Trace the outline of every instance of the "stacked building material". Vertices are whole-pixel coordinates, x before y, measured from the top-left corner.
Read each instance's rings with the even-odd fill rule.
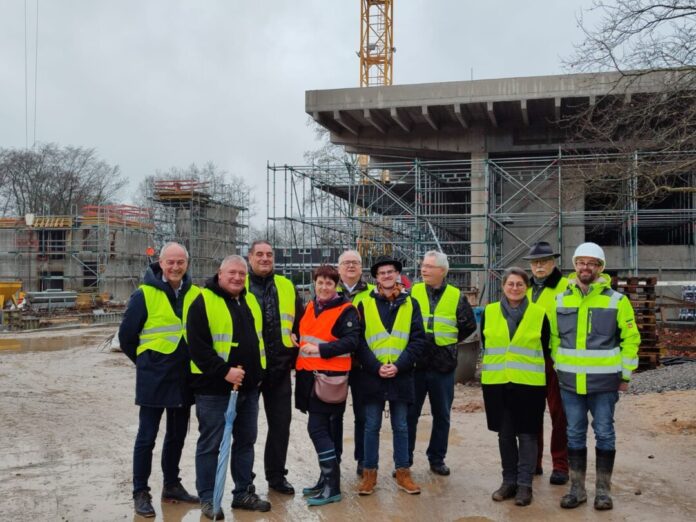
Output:
[[[658,343],[656,319],[656,294],[655,289],[657,277],[614,277],[612,281],[612,287],[628,296],[634,309],[636,323],[641,335],[641,343],[639,349],[639,370],[655,369],[659,364],[660,350]]]

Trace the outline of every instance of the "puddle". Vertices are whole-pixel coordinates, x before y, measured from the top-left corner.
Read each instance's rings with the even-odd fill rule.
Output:
[[[0,354],[11,352],[16,353],[52,351],[64,350],[86,345],[96,347],[106,339],[107,335],[94,333],[74,334],[68,335],[56,333],[54,336],[46,337],[27,336],[23,338],[16,338],[4,339],[0,337]]]

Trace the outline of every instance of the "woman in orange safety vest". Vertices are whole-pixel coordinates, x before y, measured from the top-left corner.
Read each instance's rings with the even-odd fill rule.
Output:
[[[308,414],[308,432],[317,452],[321,474],[316,485],[302,490],[309,505],[320,505],[340,501],[340,460],[342,449],[342,440],[335,440],[336,433],[343,433],[336,426],[341,426],[346,404],[343,392],[347,392],[347,379],[351,366],[351,355],[357,348],[360,337],[360,325],[357,311],[348,298],[336,292],[340,274],[333,266],[324,265],[317,268],[314,273],[315,297],[307,306],[300,324],[300,348],[296,365],[296,379],[295,396],[296,408]],[[319,384],[314,382],[324,376],[334,377],[340,383],[326,395]]]

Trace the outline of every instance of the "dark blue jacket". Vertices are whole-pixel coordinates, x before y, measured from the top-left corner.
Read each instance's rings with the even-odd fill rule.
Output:
[[[396,400],[410,403],[414,402],[415,397],[413,369],[415,364],[421,355],[425,347],[425,336],[421,311],[417,301],[405,293],[400,294],[392,303],[374,289],[371,295],[375,297],[379,314],[385,329],[390,333],[399,308],[407,299],[411,299],[413,306],[410,332],[408,344],[395,363],[398,369],[396,377],[386,379],[379,376],[379,369],[381,365],[368,346],[364,336],[365,326],[365,316],[362,301],[358,306],[363,332],[357,354],[362,368],[357,371],[356,380],[366,401]]]
[[[143,291],[138,289],[130,297],[119,331],[119,340],[122,351],[136,364],[136,386],[135,403],[140,406],[159,407],[175,407],[190,406],[194,400],[189,386],[190,360],[186,341],[182,338],[176,350],[171,354],[162,354],[148,349],[136,357],[136,351],[139,344],[139,335],[147,319],[147,311]],[[184,277],[182,287],[177,298],[171,286],[162,280],[162,271],[158,263],[152,263],[146,272],[143,284],[157,288],[165,292],[176,315],[181,318],[183,308],[184,296],[191,287],[191,279],[187,272]]]

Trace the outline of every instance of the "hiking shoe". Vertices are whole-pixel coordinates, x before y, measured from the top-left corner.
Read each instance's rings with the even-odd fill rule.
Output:
[[[517,490],[515,497],[515,505],[520,506],[528,506],[532,501],[532,487],[530,486],[518,485]]]
[[[410,494],[421,494],[421,489],[412,479],[411,474],[409,468],[398,468],[396,471],[396,476],[397,486],[404,491]]]
[[[365,468],[362,475],[362,479],[359,485],[358,490],[359,495],[371,495],[374,491],[376,485],[377,475],[377,469],[369,469]]]
[[[517,484],[507,484],[503,483],[492,495],[492,499],[499,502],[511,498],[515,496],[517,492]]]
[[[213,512],[213,501],[206,501],[201,503],[201,511],[203,515],[207,518],[211,520],[224,520],[224,514],[221,508],[217,513]]]
[[[151,518],[157,516],[151,502],[152,498],[148,490],[142,490],[136,492],[133,494],[134,504],[135,511],[137,515],[148,518]]]
[[[200,502],[199,498],[188,493],[181,483],[178,483],[173,486],[165,486],[163,489],[161,499],[164,502],[173,503],[177,503],[181,502],[186,503],[198,503]]]
[[[569,473],[557,470],[553,470],[549,480],[550,484],[555,485],[565,485],[569,480]]]
[[[248,491],[240,495],[235,496],[231,505],[232,509],[240,509],[252,511],[266,512],[271,510],[271,506],[270,502],[262,500],[257,494]]]

